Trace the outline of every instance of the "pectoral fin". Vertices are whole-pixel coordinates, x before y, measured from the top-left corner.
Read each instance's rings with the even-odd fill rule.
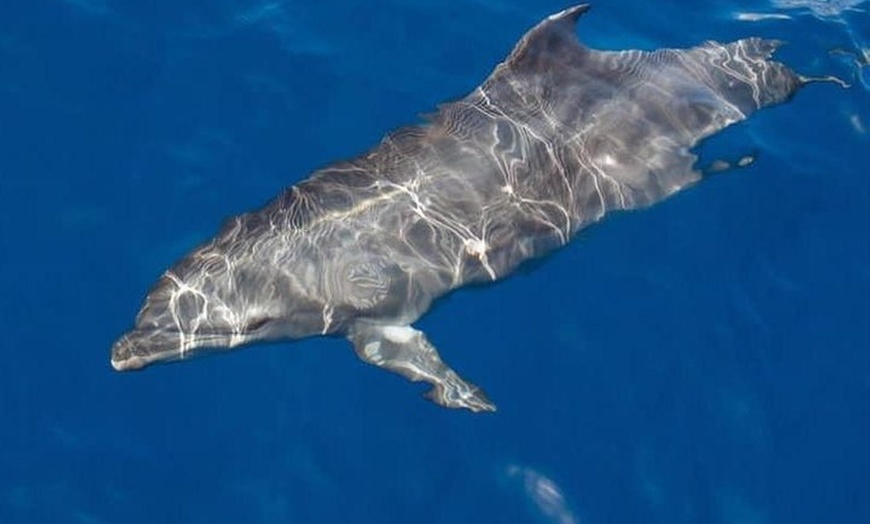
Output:
[[[442,361],[436,349],[426,338],[423,332],[408,326],[381,325],[369,323],[358,322],[350,331],[348,336],[358,356],[364,361],[397,373],[412,381],[424,381],[434,386],[425,396],[437,404],[452,408],[465,408],[474,412],[487,411],[495,411],[495,407],[480,388],[464,380]]]

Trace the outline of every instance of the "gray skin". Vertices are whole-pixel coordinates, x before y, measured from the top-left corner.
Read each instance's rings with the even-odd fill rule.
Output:
[[[750,38],[727,44],[707,42],[692,49],[644,51],[595,51],[578,43],[575,22],[589,7],[580,5],[550,16],[528,32],[485,82],[466,97],[443,105],[423,124],[396,130],[365,155],[321,169],[259,210],[233,218],[214,239],[194,250],[161,276],[148,295],[131,331],[122,336],[112,348],[112,364],[116,370],[136,370],[152,363],[183,360],[210,349],[231,348],[259,341],[326,335],[346,336],[362,360],[432,386],[427,397],[443,406],[490,412],[496,408],[479,387],[465,380],[443,362],[425,334],[411,326],[438,297],[465,285],[495,281],[508,275],[522,263],[566,244],[577,232],[613,211],[646,207],[700,180],[691,149],[701,140],[765,107],[786,101],[809,80],[770,58],[779,42]]]

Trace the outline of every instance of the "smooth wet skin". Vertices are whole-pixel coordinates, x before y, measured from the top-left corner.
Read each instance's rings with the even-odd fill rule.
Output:
[[[214,239],[193,251],[164,274],[149,294],[135,324],[112,348],[112,365],[118,370],[138,369],[149,364],[189,358],[207,348],[230,348],[254,342],[332,334],[347,337],[362,360],[432,386],[427,396],[440,405],[487,412],[496,409],[480,388],[464,379],[442,361],[433,343],[412,325],[438,297],[467,284],[494,281],[509,275],[522,262],[545,255],[568,242],[577,232],[612,212],[651,205],[701,179],[691,149],[701,140],[765,107],[787,101],[807,80],[770,58],[778,42],[752,38],[725,44],[708,42],[691,49],[643,51],[595,51],[579,44],[575,22],[589,7],[583,4],[550,16],[528,32],[482,85],[461,100],[441,106],[429,122],[395,131],[366,154],[326,167],[292,187],[262,209],[232,219]],[[496,351],[477,347],[456,350]]]

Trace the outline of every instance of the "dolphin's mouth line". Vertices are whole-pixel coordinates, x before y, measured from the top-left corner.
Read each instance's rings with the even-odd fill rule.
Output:
[[[228,344],[227,336],[213,333],[195,334],[187,334],[175,331],[159,331],[135,330],[126,334],[116,343],[111,360],[112,367],[117,371],[128,371],[140,369],[154,363],[166,363],[180,360],[184,360],[193,356],[193,350],[211,347],[220,347]],[[232,346],[246,342],[241,340],[229,340]],[[156,351],[152,350],[158,346],[171,346],[167,349]],[[131,334],[135,334],[136,340],[131,339]]]
[[[130,371],[142,369],[148,365],[157,362],[163,362],[180,359],[180,352],[174,351],[163,351],[165,352],[154,353],[147,355],[132,355],[121,359],[117,359],[113,356],[111,359],[111,365],[117,371]],[[174,355],[174,358],[168,355]]]

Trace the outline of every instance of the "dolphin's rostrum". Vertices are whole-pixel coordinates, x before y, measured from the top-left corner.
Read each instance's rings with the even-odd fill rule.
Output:
[[[432,386],[428,396],[439,405],[484,411],[496,409],[482,391],[446,365],[425,335],[411,325],[441,296],[461,286],[503,278],[524,261],[541,256],[567,243],[577,232],[612,211],[648,206],[701,179],[690,149],[701,140],[765,107],[785,101],[808,80],[770,58],[779,43],[754,37],[726,44],[707,42],[691,49],[617,52],[592,50],[578,43],[575,22],[589,7],[581,4],[551,16],[529,31],[483,84],[461,100],[445,104],[423,124],[396,130],[365,155],[321,169],[259,210],[233,218],[214,239],[191,252],[162,276],[148,295],[132,329],[113,345],[112,363],[116,370],[133,370],[152,363],[186,359],[206,348],[230,348],[257,341],[325,335],[346,335],[362,360]]]

